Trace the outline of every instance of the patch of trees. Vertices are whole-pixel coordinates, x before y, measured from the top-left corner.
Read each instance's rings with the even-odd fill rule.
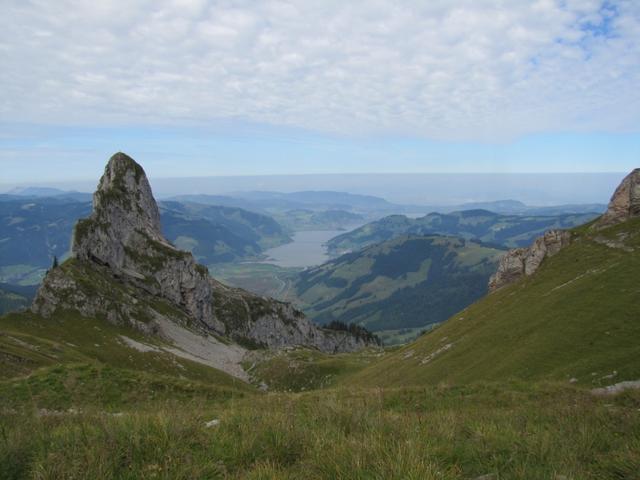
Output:
[[[362,339],[368,342],[372,342],[378,345],[382,345],[382,343],[378,336],[373,333],[364,327],[360,325],[353,323],[348,324],[341,321],[335,320],[323,326],[324,328],[332,330],[349,332],[357,338]]]

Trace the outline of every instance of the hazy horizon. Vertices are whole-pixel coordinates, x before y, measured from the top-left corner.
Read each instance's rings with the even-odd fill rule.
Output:
[[[576,203],[607,203],[614,189],[628,172],[610,172],[606,173],[442,173],[426,174],[422,173],[404,174],[399,173],[377,174],[318,174],[292,175],[175,177],[171,178],[149,177],[155,195],[160,199],[186,194],[228,195],[240,192],[263,191],[289,193],[301,191],[334,191],[377,196],[394,203],[433,206],[504,200],[517,200],[529,205],[546,206]],[[7,193],[13,188],[36,187],[49,187],[89,193],[94,192],[100,173],[92,180],[57,182],[34,182],[18,184],[0,184],[0,193]]]

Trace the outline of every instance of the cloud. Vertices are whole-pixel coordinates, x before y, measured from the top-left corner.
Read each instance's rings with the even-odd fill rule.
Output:
[[[445,140],[497,140],[544,131],[637,131],[640,119],[640,4],[635,1],[546,0],[509,2],[480,0],[399,2],[394,0],[342,1],[266,1],[144,0],[140,1],[86,0],[5,0],[0,28],[0,117],[5,121],[62,125],[213,125],[230,122],[284,126],[345,135],[403,135]]]

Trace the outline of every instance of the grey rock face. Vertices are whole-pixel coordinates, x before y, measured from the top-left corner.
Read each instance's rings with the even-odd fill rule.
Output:
[[[297,310],[290,304],[254,295],[241,289],[229,287],[211,279],[215,297],[214,308],[215,317],[227,326],[227,334],[233,339],[251,348],[268,348],[277,349],[293,345],[302,345],[315,348],[330,353],[355,351],[375,344],[368,340],[343,331],[337,331],[320,328],[305,317],[303,313]]]
[[[129,325],[147,334],[158,333],[158,326],[154,319],[161,314],[149,307],[153,299],[132,285],[124,283],[115,283],[106,267],[73,261],[48,272],[32,306],[32,310],[44,317],[50,317],[58,310],[78,312],[81,316],[97,318],[102,318],[116,325]],[[183,324],[188,322],[187,316],[178,310],[163,309],[163,313],[174,322]]]
[[[92,262],[109,267],[115,275],[123,278],[149,293],[166,299],[186,310],[197,323],[215,329],[221,327],[212,322],[212,294],[206,268],[198,266],[190,253],[179,251],[164,238],[161,232],[159,211],[144,170],[133,159],[122,153],[117,153],[109,161],[94,197],[94,210],[91,217],[82,220],[76,225],[72,246],[72,256],[80,260]]]
[[[640,216],[640,169],[634,169],[621,183],[614,193],[611,199],[606,212],[595,224],[595,228],[603,228],[617,224],[632,218]]]
[[[163,301],[185,315],[172,313],[168,318],[204,332],[213,332],[256,347],[278,348],[295,345],[315,347],[326,352],[352,351],[367,345],[367,341],[345,332],[335,332],[319,328],[288,304],[253,295],[243,290],[229,288],[209,277],[207,268],[198,264],[190,253],[178,250],[164,238],[161,232],[159,211],[144,170],[133,159],[122,153],[117,153],[109,161],[94,196],[94,209],[91,217],[79,221],[74,231],[71,262],[49,272],[34,301],[32,311],[47,317],[59,309],[76,311],[85,316],[100,317],[117,324],[128,324],[151,334],[157,329],[156,317],[167,318]]]
[[[497,272],[490,278],[489,285],[489,291],[493,292],[503,287],[516,281],[524,276],[530,276],[539,268],[545,258],[556,255],[559,251],[571,242],[571,233],[561,230],[551,230],[535,240],[531,247],[515,249],[511,250],[500,259]]]

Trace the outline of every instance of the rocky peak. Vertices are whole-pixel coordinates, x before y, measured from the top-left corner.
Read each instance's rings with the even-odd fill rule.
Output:
[[[211,278],[206,267],[197,264],[191,253],[178,250],[162,236],[159,211],[144,170],[132,159],[123,153],[116,153],[109,161],[94,196],[94,208],[90,217],[79,221],[75,227],[72,248],[73,260],[48,272],[32,306],[34,312],[46,317],[60,310],[76,311],[85,316],[105,318],[112,323],[131,325],[146,332],[173,332],[176,323],[204,334],[215,333],[255,347],[276,348],[292,345],[305,345],[329,352],[356,350],[372,343],[369,339],[357,337],[347,332],[320,329],[289,304],[257,296],[243,290],[229,288]]]
[[[77,258],[98,261],[113,268],[123,268],[125,263],[126,250],[134,235],[144,235],[150,239],[168,246],[170,244],[162,237],[159,211],[146,175],[142,167],[124,153],[117,153],[109,160],[94,196],[94,208],[91,217],[82,220],[76,225],[72,245],[72,255]],[[98,230],[109,235],[98,235]]]
[[[606,212],[595,224],[595,228],[603,228],[620,223],[632,218],[640,216],[640,167],[632,171],[621,183],[615,191],[611,199]]]
[[[117,153],[109,160],[94,196],[94,208],[91,216],[78,222],[74,231],[72,247],[72,256],[80,260],[108,267],[114,275],[125,280],[150,294],[166,299],[183,309],[200,325],[219,330],[220,324],[214,321],[212,313],[212,290],[206,268],[197,264],[190,253],[178,250],[165,239],[161,233],[160,214],[145,172],[141,166],[124,153]]]
[[[142,167],[126,154],[119,152],[111,157],[94,195],[94,209],[96,216],[105,216],[112,215],[115,209],[132,225],[144,231],[149,235],[155,237],[161,237],[160,214],[145,172]]]

